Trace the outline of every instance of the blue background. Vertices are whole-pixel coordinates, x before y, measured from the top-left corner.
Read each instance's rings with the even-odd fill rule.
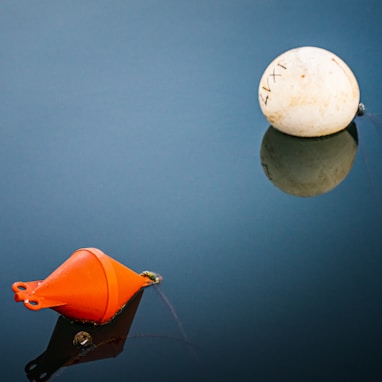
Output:
[[[44,279],[76,249],[94,245],[136,271],[149,269],[163,274],[161,289],[173,304],[198,355],[200,366],[184,342],[161,338],[128,338],[124,352],[115,358],[64,368],[56,374],[57,381],[114,381],[152,379],[159,381],[238,380],[247,377],[254,381],[378,381],[382,379],[381,279],[382,219],[382,127],[366,116],[356,120],[359,139],[357,156],[349,175],[331,192],[311,198],[294,197],[281,191],[266,178],[260,162],[260,146],[268,125],[259,108],[257,97],[258,82],[267,65],[279,54],[294,47],[309,45],[330,49],[348,63],[359,81],[362,101],[375,119],[381,111],[382,3],[378,0],[330,0],[312,1],[250,0],[40,1],[0,1],[0,237],[2,248],[0,261],[2,368],[2,381],[25,381],[24,365],[45,350],[58,315],[50,309],[32,313],[13,301],[12,282]],[[152,288],[145,291],[130,334],[147,333],[181,337],[171,314]]]

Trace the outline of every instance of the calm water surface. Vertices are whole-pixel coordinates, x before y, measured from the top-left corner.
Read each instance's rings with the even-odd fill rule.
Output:
[[[381,318],[382,271],[382,129],[366,116],[358,119],[337,147],[328,139],[334,153],[348,147],[344,161],[350,164],[345,177],[328,191],[310,198],[288,193],[262,166],[265,143],[277,146],[277,137],[267,142],[269,127],[258,106],[257,87],[264,69],[277,55],[293,47],[311,45],[329,49],[345,60],[357,76],[366,110],[380,121],[382,3],[376,0],[272,1],[253,0],[149,1],[0,2],[1,87],[0,118],[0,213],[2,316],[2,381],[28,381],[24,367],[41,355],[59,335],[58,347],[49,353],[58,368],[52,379],[59,381],[135,381],[154,378],[159,381],[237,380],[250,377],[254,381],[381,381],[382,344]],[[161,289],[171,301],[193,346],[185,342],[173,317],[153,287],[144,292],[126,340],[95,361],[95,352],[76,354],[81,363],[59,369],[64,362],[61,352],[72,351],[72,326],[60,326],[64,320],[52,310],[30,311],[13,301],[12,282],[44,279],[76,249],[94,245],[138,272],[148,269],[163,274]],[[130,322],[122,321],[117,337],[124,339]],[[97,332],[94,339],[107,338],[110,333]],[[334,168],[342,160],[334,155]],[[317,161],[325,164],[329,154]]]

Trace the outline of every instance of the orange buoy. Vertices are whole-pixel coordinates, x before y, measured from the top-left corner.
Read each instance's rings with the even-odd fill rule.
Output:
[[[31,310],[39,310],[43,308],[50,308],[71,319],[102,324],[110,321],[133,296],[143,288],[161,281],[161,276],[147,271],[140,275],[107,255],[97,248],[84,248],[76,251],[60,266],[44,280],[25,282],[13,282],[12,289],[15,294],[14,298],[16,302],[24,301],[24,306]]]

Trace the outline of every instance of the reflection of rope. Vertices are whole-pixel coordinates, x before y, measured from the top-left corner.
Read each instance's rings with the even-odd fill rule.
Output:
[[[366,118],[371,121],[377,131],[379,137],[382,141],[382,123],[378,118],[376,114],[371,114],[373,113],[366,112],[365,115]]]
[[[193,347],[194,348],[197,346],[191,342],[184,339],[180,337],[167,335],[158,334],[144,333],[139,333],[137,334],[136,334],[128,336],[128,339],[147,338],[153,338],[164,339],[181,342],[181,343],[185,343],[189,346]]]
[[[378,213],[382,218],[382,208],[381,199],[379,194],[377,190],[377,186],[375,182],[375,179],[371,171],[367,153],[361,141],[360,147],[363,159],[364,163],[365,163],[366,169],[367,174],[375,201]],[[371,114],[366,111],[365,107],[361,102],[357,116],[362,117],[363,116],[370,120],[379,133],[379,137],[382,138],[382,122],[377,118],[375,114]],[[362,135],[360,130],[361,139]]]
[[[367,119],[372,122],[378,133],[380,138],[382,138],[382,122],[377,116],[377,114],[368,112],[366,109],[365,105],[361,102],[358,107],[357,115],[355,116],[360,117],[364,116]]]
[[[173,306],[164,293],[160,290],[158,286],[155,286],[155,289],[159,295],[162,300],[169,309],[176,323],[181,334],[183,339],[187,342],[189,342],[188,337],[182,324]]]
[[[154,288],[157,292],[164,303],[170,311],[178,327],[179,331],[181,334],[183,341],[189,345],[193,356],[195,360],[200,367],[201,364],[199,358],[195,350],[195,347],[189,340],[185,330],[175,310],[175,309],[167,297],[160,289],[158,285],[154,285]]]

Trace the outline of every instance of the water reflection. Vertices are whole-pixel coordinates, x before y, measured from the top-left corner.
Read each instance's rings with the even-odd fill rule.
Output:
[[[46,350],[39,356],[35,359],[29,362],[25,367],[25,371],[30,381],[48,381],[51,377],[58,369],[76,364],[104,359],[118,356],[122,351],[143,293],[143,289],[135,295],[135,296],[113,320],[108,324],[97,326],[88,323],[83,325],[81,322],[71,320],[62,316],[59,317]]]
[[[338,133],[324,137],[312,138],[303,138],[287,135],[270,126],[263,137],[260,156],[264,172],[268,178],[274,185],[287,194],[303,197],[313,197],[331,191],[345,179],[352,167],[356,156],[358,144],[358,138],[356,125],[353,121],[346,129]]]

